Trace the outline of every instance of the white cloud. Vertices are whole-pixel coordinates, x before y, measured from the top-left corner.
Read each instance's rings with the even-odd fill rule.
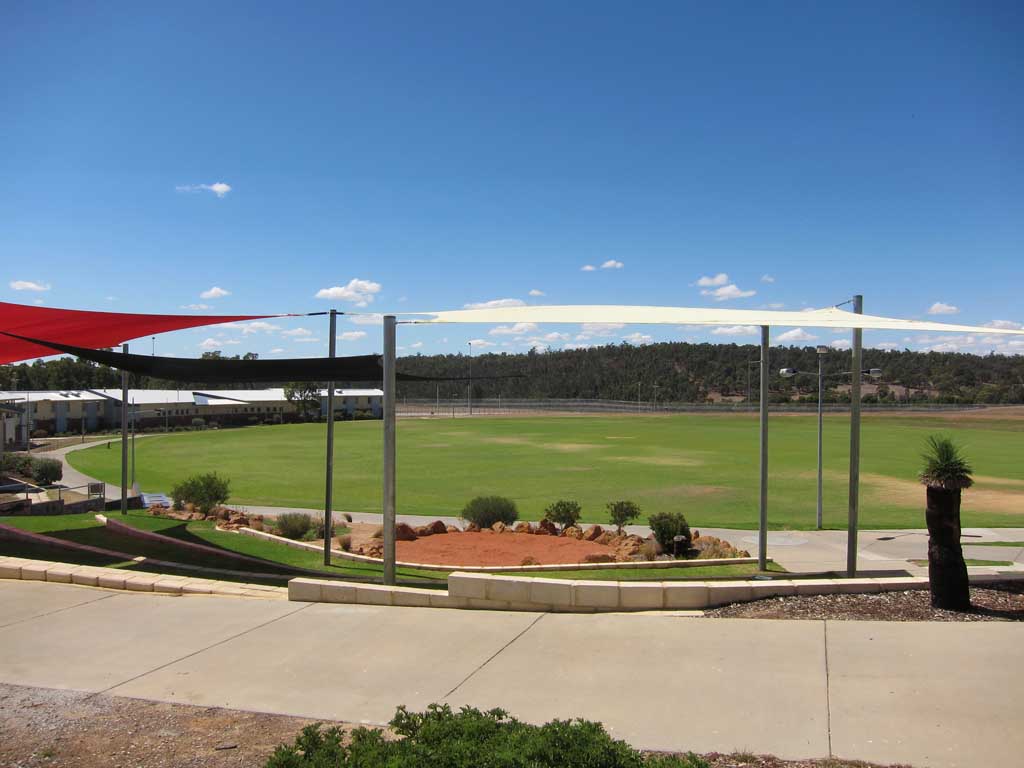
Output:
[[[762,282],[771,284],[775,282],[775,277],[769,274],[765,274],[760,278]]]
[[[779,335],[776,340],[778,342],[790,343],[795,342],[808,342],[816,340],[818,337],[807,332],[802,328],[795,328]]]
[[[240,344],[240,341],[232,339],[223,339],[207,338],[197,346],[202,349],[209,351],[218,349],[224,346],[231,345],[236,345]]]
[[[710,331],[712,335],[732,336],[747,335],[756,335],[759,330],[757,326],[749,326],[738,325],[734,326],[717,327]]]
[[[767,304],[767,308],[771,310],[780,310],[784,308],[786,304],[779,302],[775,302]]]
[[[351,315],[347,317],[351,323],[359,325],[380,325],[383,321],[383,314],[377,313],[370,313],[368,314]]]
[[[617,332],[626,326],[622,323],[583,323],[581,326],[581,332],[575,338],[576,341],[586,341],[596,337],[611,337],[617,335]]]
[[[544,291],[535,288],[528,291],[528,295],[532,297],[542,297],[546,295]]]
[[[521,299],[509,298],[503,298],[489,301],[474,303],[469,303],[464,305],[464,309],[488,309],[503,308],[525,306],[525,302]]]
[[[176,191],[183,192],[211,191],[219,198],[224,198],[233,189],[229,184],[222,182],[216,182],[212,184],[180,185],[176,186]]]
[[[750,297],[756,295],[756,291],[752,290],[745,291],[738,288],[736,284],[731,283],[711,290],[705,289],[700,290],[702,295],[713,297],[717,301],[723,301]]]
[[[355,341],[366,337],[368,334],[364,331],[346,331],[337,336],[338,340],[347,341]]]
[[[245,323],[240,323],[222,324],[225,326],[236,327],[241,330],[243,334],[247,335],[259,332],[265,332],[267,333],[280,330],[280,326],[264,321],[253,321]]]
[[[623,262],[618,261],[613,259],[609,259],[601,264],[600,269],[622,269],[624,266]]]
[[[270,350],[271,355],[272,354],[277,354],[284,353],[286,349],[282,348],[278,347],[279,348],[274,348]]]
[[[347,285],[321,289],[315,294],[315,298],[322,299],[331,299],[349,301],[360,307],[366,306],[374,300],[374,296],[379,293],[382,287],[379,283],[354,277]]]
[[[586,264],[580,268],[580,271],[589,272],[596,271],[596,267],[590,264]]]
[[[563,349],[568,350],[575,350],[592,348],[594,345],[589,344],[585,343],[571,343],[563,345]]]
[[[993,320],[985,325],[992,328],[1010,330],[1020,330],[1024,327],[1021,323],[1005,320]]]
[[[901,345],[895,342],[887,341],[880,341],[882,342],[873,343],[869,345],[872,348],[884,350],[890,350],[899,349]],[[837,342],[833,342],[834,347]],[[849,346],[849,342],[847,342],[847,346]]]
[[[832,349],[839,350],[847,350],[851,348],[852,342],[848,339],[836,339],[829,343],[829,345]]]
[[[557,332],[552,332],[544,335],[541,339],[546,342],[566,341],[570,338],[569,334]]]
[[[201,303],[192,303],[194,304],[181,305],[180,308],[187,310],[199,311],[211,309],[210,305],[205,304]],[[113,297],[108,297],[108,300],[113,300]]]
[[[489,331],[489,335],[508,335],[519,336],[536,332],[539,327],[534,323],[524,322],[520,322],[510,326],[504,325],[495,327]]]
[[[935,302],[928,310],[928,314],[933,315],[947,315],[960,313],[959,307],[941,302]]]
[[[421,341],[417,341],[409,345],[410,348],[415,349],[419,349],[423,347],[423,342]]]
[[[713,276],[703,276],[698,279],[696,285],[700,287],[708,287],[725,286],[729,281],[728,273],[719,273]]]
[[[304,337],[300,338],[293,339],[297,343],[316,343],[320,342],[320,339],[316,337]]]
[[[51,285],[47,283],[41,283],[33,281],[19,280],[14,280],[9,283],[9,287],[14,290],[19,291],[27,290],[40,292],[51,290]]]
[[[651,343],[652,339],[652,336],[636,332],[622,338],[623,340],[631,344],[638,345]]]
[[[301,327],[287,330],[281,332],[281,336],[292,337],[296,337],[311,336],[313,332],[311,330]]]
[[[200,294],[200,298],[205,299],[215,299],[228,296],[231,292],[217,286],[214,286]]]
[[[496,344],[492,342],[488,341],[484,339],[474,339],[467,342],[474,347],[485,348],[496,346]]]

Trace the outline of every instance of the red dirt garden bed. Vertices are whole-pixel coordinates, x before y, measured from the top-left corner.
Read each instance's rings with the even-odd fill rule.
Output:
[[[410,541],[396,542],[398,560],[403,562],[465,566],[519,566],[526,557],[532,557],[539,564],[571,564],[582,563],[587,555],[596,554],[610,555],[612,551],[610,547],[592,542],[573,538],[505,532],[498,534],[490,531],[453,533],[423,537]]]

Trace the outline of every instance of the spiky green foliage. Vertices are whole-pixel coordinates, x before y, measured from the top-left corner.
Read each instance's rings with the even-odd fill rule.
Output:
[[[343,744],[343,734],[336,728],[322,730],[316,725],[307,727],[292,746],[279,746],[265,768],[367,768],[381,766],[392,768],[418,768],[422,766],[444,766],[448,768],[645,768],[708,768],[708,763],[697,755],[673,756],[645,756],[622,741],[611,739],[600,723],[581,720],[552,721],[540,727],[523,723],[499,709],[484,712],[467,706],[454,713],[448,705],[433,704],[423,713],[411,713],[401,706],[390,724],[398,739],[386,739],[380,731],[363,728],[353,730],[349,745]]]
[[[973,483],[972,470],[960,448],[950,437],[941,435],[932,435],[927,438],[927,447],[922,456],[924,465],[919,477],[920,481],[927,486],[949,489],[961,489],[970,487]]]

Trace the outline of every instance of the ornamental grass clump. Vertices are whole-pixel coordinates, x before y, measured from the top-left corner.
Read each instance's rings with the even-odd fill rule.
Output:
[[[288,513],[277,516],[276,520],[276,527],[279,535],[285,538],[296,540],[300,540],[309,534],[311,530],[315,530],[312,517],[306,513]]]
[[[933,607],[966,612],[971,608],[968,574],[961,547],[961,525],[960,512],[962,491],[973,484],[973,470],[954,441],[947,436],[933,435],[927,439],[926,449],[922,456],[923,466],[918,479],[926,486],[926,522],[929,533],[928,555],[931,602]]]
[[[501,522],[508,526],[512,525],[518,519],[518,513],[516,505],[511,499],[499,496],[482,496],[472,499],[462,510],[461,517],[468,522],[476,524],[481,530],[492,527],[496,522]]]

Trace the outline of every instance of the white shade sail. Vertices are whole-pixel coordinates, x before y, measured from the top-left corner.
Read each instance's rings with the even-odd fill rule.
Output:
[[[729,326],[735,325],[866,329],[872,330],[913,331],[1024,335],[1024,329],[1013,329],[952,324],[915,320],[907,320],[849,312],[835,307],[801,312],[740,309],[605,305],[563,305],[559,306],[519,306],[457,310],[422,313],[425,317],[402,320],[408,323],[602,323]]]

